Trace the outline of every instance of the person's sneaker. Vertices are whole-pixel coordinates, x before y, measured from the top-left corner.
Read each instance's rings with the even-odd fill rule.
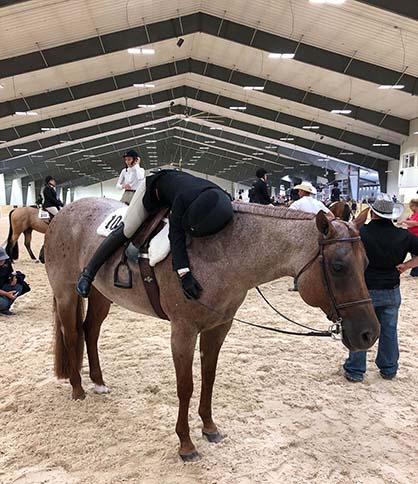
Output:
[[[386,380],[393,380],[396,376],[396,374],[391,374],[391,375],[380,373],[381,377]]]
[[[0,314],[4,315],[9,316],[15,315],[15,313],[9,310],[3,310],[5,311],[0,311]]]
[[[347,380],[354,383],[359,383],[363,381],[363,377],[359,376],[354,376],[350,374],[347,371],[346,373],[345,371],[344,376],[346,379]]]

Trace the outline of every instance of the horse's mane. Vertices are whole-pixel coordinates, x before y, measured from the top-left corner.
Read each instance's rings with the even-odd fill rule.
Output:
[[[246,213],[281,219],[298,220],[312,220],[317,215],[310,213],[308,213],[283,207],[269,206],[262,205],[258,204],[238,202],[233,202],[233,208],[234,212],[241,213]]]

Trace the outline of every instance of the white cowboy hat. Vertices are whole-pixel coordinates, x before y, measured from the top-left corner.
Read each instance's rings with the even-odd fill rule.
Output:
[[[304,181],[300,184],[295,186],[294,189],[301,190],[302,190],[311,194],[315,195],[317,194],[317,190],[316,189],[310,182]]]
[[[389,194],[383,193],[379,193],[373,203],[369,203],[369,206],[374,213],[383,218],[392,220],[397,219],[403,214],[404,210],[403,204],[399,203],[394,203],[392,199]]]

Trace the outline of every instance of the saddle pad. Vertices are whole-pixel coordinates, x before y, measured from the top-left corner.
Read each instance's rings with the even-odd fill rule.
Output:
[[[151,267],[153,267],[166,258],[170,252],[170,244],[168,236],[169,230],[169,223],[167,218],[162,219],[165,224],[163,228],[150,242],[148,251],[149,257],[149,263]],[[97,234],[103,237],[107,237],[111,232],[113,230],[118,227],[123,220],[128,207],[121,207],[107,216],[97,229]]]
[[[47,211],[42,210],[44,209],[39,209],[38,214],[38,218],[44,220],[49,220],[50,216],[49,212]]]
[[[107,237],[112,231],[118,227],[123,220],[125,216],[129,206],[123,206],[106,216],[104,220],[100,225],[97,230],[97,234],[103,237]]]

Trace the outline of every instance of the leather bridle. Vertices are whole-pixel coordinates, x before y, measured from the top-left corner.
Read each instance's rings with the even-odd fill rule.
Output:
[[[330,329],[337,334],[341,333],[341,326],[343,326],[343,319],[340,310],[350,307],[363,304],[368,304],[373,301],[369,298],[340,303],[337,302],[331,283],[330,275],[325,262],[325,248],[326,246],[338,243],[354,243],[362,241],[360,236],[355,236],[353,237],[347,237],[327,239],[323,239],[319,240],[319,248],[317,252],[298,273],[295,278],[296,282],[306,270],[312,266],[314,262],[318,259],[319,261],[322,279],[325,291],[329,295],[331,302],[331,313],[327,314],[328,319],[334,323]]]

